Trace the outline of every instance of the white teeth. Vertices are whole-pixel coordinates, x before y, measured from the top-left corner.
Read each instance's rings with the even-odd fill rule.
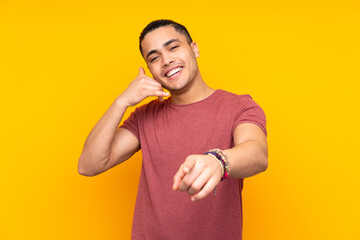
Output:
[[[179,67],[177,68],[176,68],[170,71],[165,75],[168,77],[170,77],[181,70],[183,68]]]

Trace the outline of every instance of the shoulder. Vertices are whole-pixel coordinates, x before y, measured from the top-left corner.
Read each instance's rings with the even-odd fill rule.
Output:
[[[265,117],[265,113],[261,107],[257,102],[253,100],[252,96],[248,94],[244,94],[240,95],[222,90],[219,90],[221,95],[224,100],[225,105],[227,105],[229,110],[233,111],[237,116],[247,114],[254,114],[260,116],[260,115]]]
[[[238,94],[230,92],[225,90],[219,89],[215,90],[218,92],[218,96],[223,97],[233,98],[240,99],[246,99],[253,98],[248,94]]]
[[[229,100],[228,102],[229,108],[234,114],[234,121],[232,129],[232,132],[234,132],[237,126],[242,123],[252,123],[258,125],[263,131],[265,135],[267,135],[266,126],[266,118],[265,113],[258,103],[255,102],[251,96],[252,95],[246,94],[240,95],[225,91],[222,90],[222,95]]]
[[[230,104],[232,105],[234,104],[236,105],[241,104],[243,105],[249,103],[254,102],[253,98],[248,94],[241,94],[241,95],[223,90],[221,89],[219,89],[217,90],[218,94],[217,94],[219,99],[222,99],[226,101]]]

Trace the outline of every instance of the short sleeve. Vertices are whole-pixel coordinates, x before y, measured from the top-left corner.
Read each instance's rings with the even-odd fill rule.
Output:
[[[264,112],[262,108],[254,101],[250,95],[243,95],[242,97],[235,101],[235,117],[232,129],[232,132],[234,132],[236,127],[240,124],[243,123],[252,123],[258,125],[263,131],[266,137],[267,136],[266,123],[266,117]]]
[[[139,130],[137,116],[137,112],[135,109],[135,111],[130,114],[130,115],[123,123],[119,128],[123,128],[129,131],[139,140],[140,140]]]

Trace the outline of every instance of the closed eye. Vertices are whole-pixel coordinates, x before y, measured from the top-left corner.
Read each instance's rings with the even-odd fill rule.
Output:
[[[180,46],[176,45],[172,47],[171,46],[170,51],[171,51],[179,47]]]
[[[151,59],[150,58],[150,62],[153,62],[159,57],[157,56]]]

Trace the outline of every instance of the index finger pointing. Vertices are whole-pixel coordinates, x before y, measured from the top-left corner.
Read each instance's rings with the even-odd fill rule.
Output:
[[[187,157],[185,161],[180,167],[177,173],[175,174],[174,178],[173,191],[178,190],[180,183],[185,175],[190,172],[191,168],[192,169],[196,162],[196,159],[192,156],[191,155]]]

